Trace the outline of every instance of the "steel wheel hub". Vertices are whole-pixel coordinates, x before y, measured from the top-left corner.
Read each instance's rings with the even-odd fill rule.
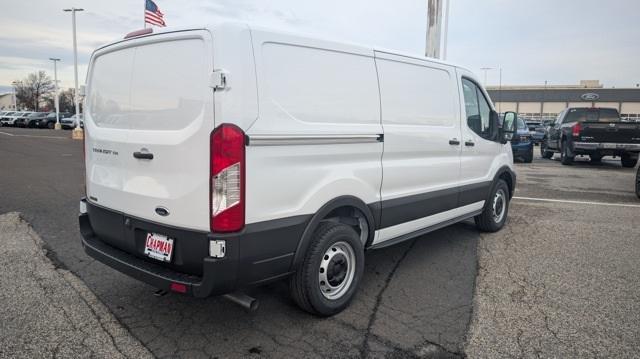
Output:
[[[492,207],[492,212],[493,218],[496,223],[500,223],[504,216],[506,208],[506,195],[503,189],[499,189],[496,193],[493,200]]]
[[[331,300],[335,300],[340,298],[348,291],[355,276],[355,252],[349,244],[341,241],[330,246],[325,252],[321,261],[318,276],[318,281],[321,292],[324,297]]]

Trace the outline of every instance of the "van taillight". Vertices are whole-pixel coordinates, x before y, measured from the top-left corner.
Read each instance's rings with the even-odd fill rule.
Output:
[[[239,127],[229,124],[222,124],[213,131],[210,138],[210,228],[212,232],[232,232],[241,230],[245,224],[245,134]]]
[[[572,127],[572,133],[573,137],[579,137],[581,130],[581,124],[582,123],[578,122]]]

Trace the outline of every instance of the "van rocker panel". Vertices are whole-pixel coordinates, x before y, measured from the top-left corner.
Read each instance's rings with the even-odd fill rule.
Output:
[[[181,229],[131,217],[121,213],[86,202],[87,213],[80,214],[79,221],[82,243],[86,253],[93,258],[123,273],[160,289],[170,291],[172,283],[184,284],[187,288],[186,294],[198,297],[226,294],[242,288],[264,283],[289,275],[295,251],[310,216],[298,216],[285,219],[249,224],[241,232],[226,234],[209,233]],[[174,256],[171,263],[164,263],[143,255],[144,243],[139,240],[147,232],[162,233],[174,239]],[[209,240],[226,240],[226,254],[224,258],[208,257]]]

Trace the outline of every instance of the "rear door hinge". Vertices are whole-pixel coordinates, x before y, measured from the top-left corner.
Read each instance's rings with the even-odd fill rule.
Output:
[[[209,86],[216,90],[223,90],[229,88],[228,81],[229,83],[229,74],[227,71],[220,69],[221,70],[216,70],[211,73],[209,81]]]

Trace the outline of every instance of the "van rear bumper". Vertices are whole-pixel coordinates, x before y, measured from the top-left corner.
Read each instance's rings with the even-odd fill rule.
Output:
[[[175,291],[175,284],[182,285],[186,288],[185,294],[196,297],[205,297],[229,293],[242,288],[265,283],[285,277],[291,273],[292,258],[307,222],[307,218],[296,218],[286,221],[264,222],[248,225],[242,232],[231,234],[215,234],[198,232],[163,226],[159,224],[130,217],[118,212],[96,206],[83,199],[87,210],[78,217],[84,250],[91,257],[129,276],[165,291]],[[139,249],[123,247],[117,240],[121,237],[128,237],[126,231],[133,233],[142,230],[168,234],[175,239],[177,253],[170,265],[143,256]],[[226,240],[226,253],[224,258],[208,257],[209,240]],[[112,228],[117,238],[112,238],[112,233],[105,234],[104,238],[100,238],[95,228],[99,228],[103,232],[105,227]],[[122,223],[123,229],[117,228],[117,222]],[[125,222],[133,228],[126,229]],[[194,272],[194,263],[199,265]]]

